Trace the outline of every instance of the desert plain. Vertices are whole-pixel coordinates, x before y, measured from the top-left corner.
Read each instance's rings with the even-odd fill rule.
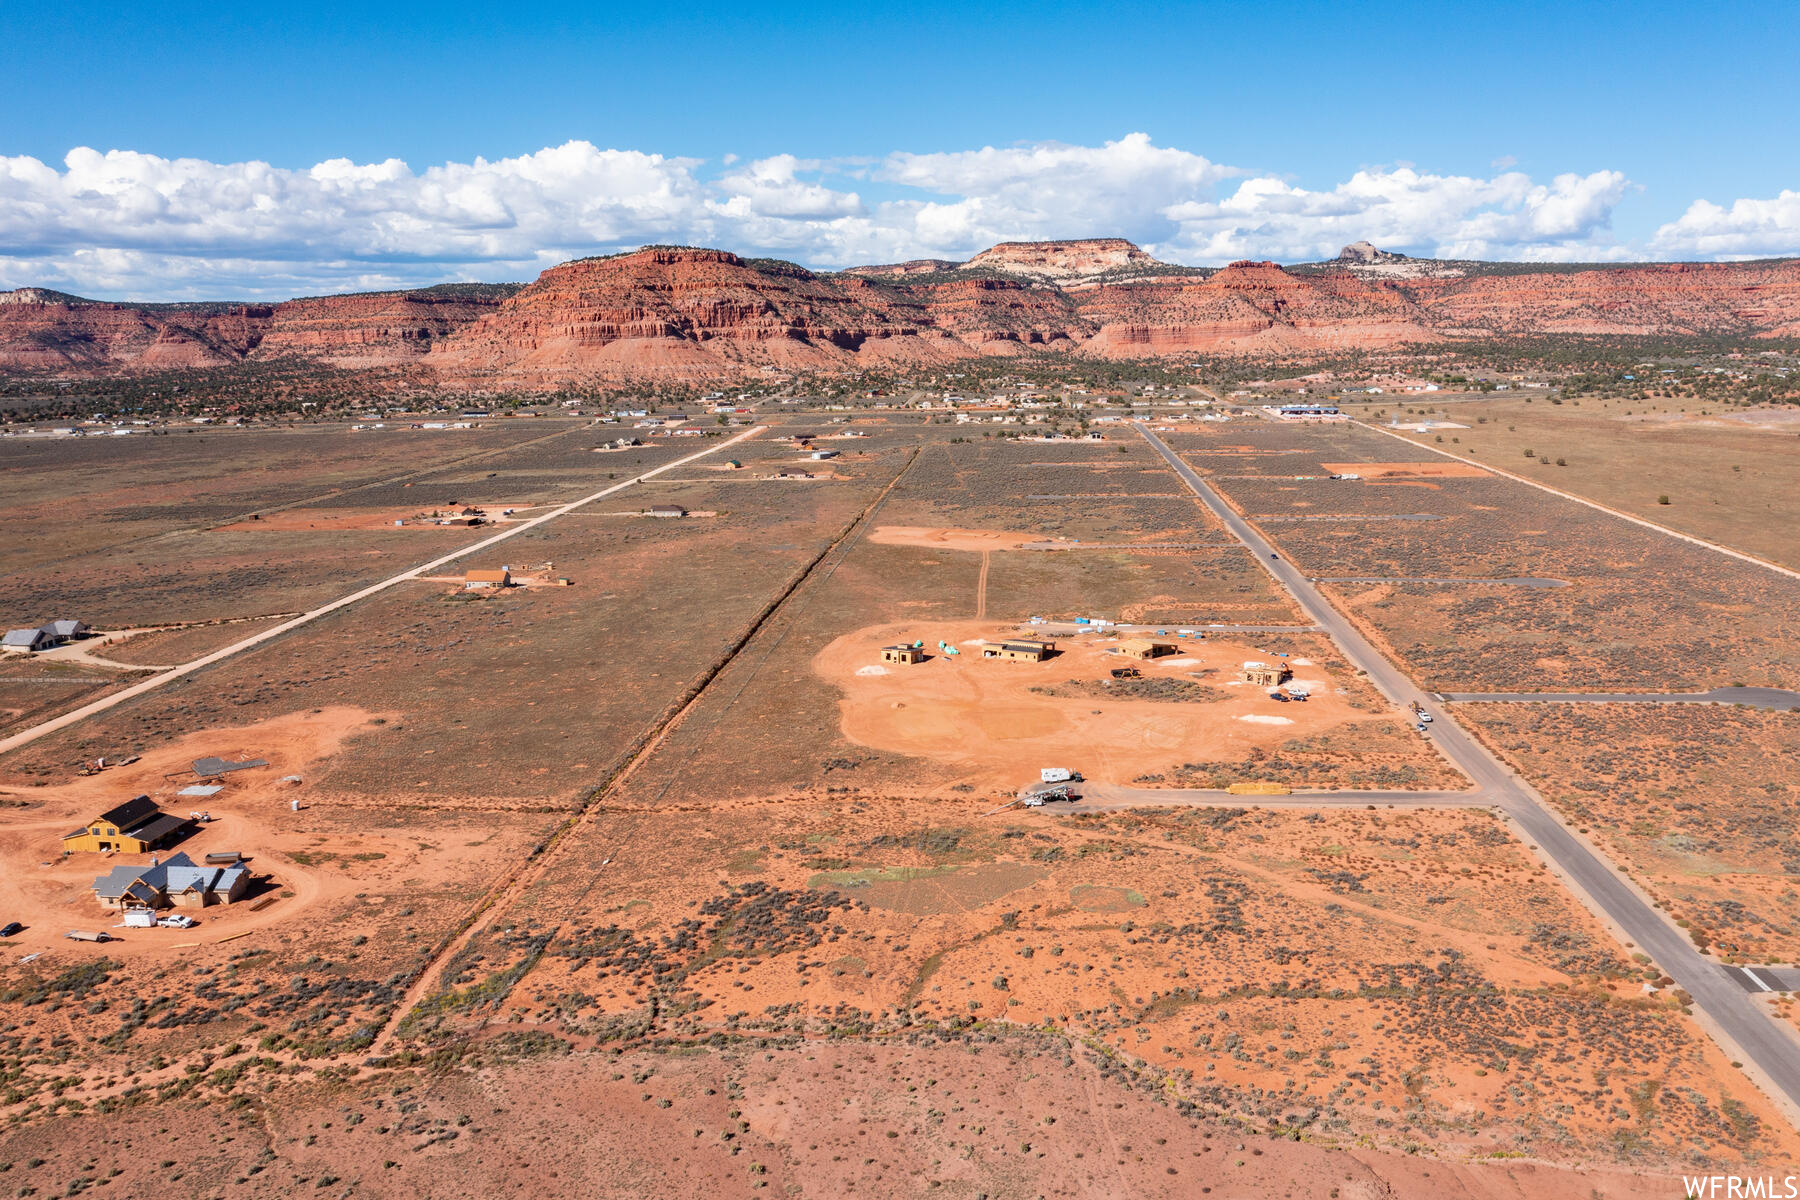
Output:
[[[1294,422],[1195,384],[1189,412],[1105,396],[1064,436],[977,429],[908,404],[755,403],[685,438],[645,436],[567,412],[432,430],[325,419],[132,437],[0,441],[0,505],[26,535],[0,577],[7,624],[78,616],[93,636],[0,663],[0,918],[24,926],[0,948],[0,1179],[17,1194],[471,1196],[508,1194],[1614,1196],[1677,1194],[1677,1176],[1709,1168],[1781,1172],[1800,1150],[1788,1073],[1800,1059],[1786,965],[1800,961],[1794,825],[1800,586],[1766,524],[1684,509],[1667,527],[1614,476],[1519,477],[1504,438],[1448,444],[1375,418]],[[95,877],[173,854],[240,856],[252,882],[242,899],[192,910],[194,928],[127,927],[95,898]],[[194,822],[174,844],[143,854],[64,849],[64,835],[137,795]],[[1471,430],[1526,419],[1521,402],[1472,396],[1433,415]],[[1025,804],[1047,767],[1075,771],[1074,798]],[[1593,892],[1573,855],[1607,873],[1624,901]],[[1639,942],[1643,919],[1679,941],[1680,955]],[[1535,442],[1569,415],[1531,408]],[[466,572],[504,569],[509,587],[472,586]],[[1246,682],[1250,663],[1281,668],[1277,686]],[[1673,421],[1717,456],[1709,424]],[[259,765],[203,776],[202,758]],[[1576,424],[1569,444],[1610,444]]]

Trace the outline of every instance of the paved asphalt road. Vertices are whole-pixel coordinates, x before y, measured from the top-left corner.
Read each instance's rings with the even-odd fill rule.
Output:
[[[1737,976],[1698,953],[1684,933],[1666,921],[1620,874],[1550,813],[1527,784],[1462,729],[1453,718],[1440,709],[1430,735],[1445,755],[1473,781],[1475,793],[1507,814],[1585,903],[1612,921],[1637,949],[1647,954],[1692,997],[1694,1004],[1794,1109],[1800,1109],[1800,1045],[1753,1003]],[[1137,429],[1203,502],[1294,597],[1305,613],[1333,637],[1348,660],[1397,706],[1434,700],[1376,650],[1275,547],[1235,512],[1189,466],[1141,421]],[[1244,803],[1256,804],[1257,797],[1240,797]]]
[[[1707,692],[1687,693],[1444,693],[1442,700],[1459,702],[1634,703],[1686,704],[1693,703],[1736,704],[1783,711],[1800,710],[1800,692],[1764,687],[1720,687]]]
[[[1755,967],[1725,967],[1727,975],[1746,991],[1751,993],[1788,992],[1800,990],[1800,968],[1759,966]]]

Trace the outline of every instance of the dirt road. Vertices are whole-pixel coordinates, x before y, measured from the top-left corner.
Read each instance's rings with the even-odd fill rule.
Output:
[[[1240,794],[1210,789],[1136,788],[1111,784],[1088,783],[1075,786],[1080,799],[1073,803],[1056,803],[1044,805],[1046,813],[1075,815],[1143,807],[1291,808],[1302,809],[1392,807],[1397,808],[1466,808],[1495,807],[1495,798],[1480,791],[1398,791],[1394,790],[1293,792],[1281,795]]]

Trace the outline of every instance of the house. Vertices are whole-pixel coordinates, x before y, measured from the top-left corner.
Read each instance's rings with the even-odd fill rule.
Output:
[[[678,518],[687,516],[687,510],[679,505],[665,504],[654,504],[648,510],[648,516],[663,518]]]
[[[216,904],[229,904],[243,898],[250,885],[249,871],[241,865],[197,865],[185,854],[177,853],[164,862],[140,866],[121,865],[94,880],[93,887],[96,898],[103,907],[129,912],[145,912],[171,907],[204,907]]]
[[[1172,643],[1140,638],[1125,639],[1118,645],[1117,650],[1120,654],[1140,660],[1152,659],[1175,653],[1178,648]]]
[[[54,636],[44,627],[14,629],[7,631],[0,639],[0,647],[28,652],[35,652],[51,648],[56,644]]]
[[[1243,682],[1261,687],[1273,687],[1278,686],[1289,678],[1291,673],[1285,665],[1264,663],[1259,661],[1249,661],[1244,663],[1240,676]]]
[[[922,648],[910,645],[896,645],[882,648],[882,661],[886,663],[915,664],[924,661],[926,656]]]
[[[142,853],[162,848],[178,840],[192,828],[190,819],[163,813],[147,795],[141,795],[96,817],[83,827],[63,835],[64,852],[84,851]]]
[[[1052,643],[1045,641],[1021,640],[1013,640],[983,647],[982,657],[1003,660],[1041,662],[1055,653]]]
[[[88,637],[92,631],[86,623],[73,619],[59,619],[48,623],[41,628],[48,631],[58,644]]]
[[[509,568],[504,567],[496,570],[477,569],[466,572],[464,579],[464,590],[502,589],[512,586]]]

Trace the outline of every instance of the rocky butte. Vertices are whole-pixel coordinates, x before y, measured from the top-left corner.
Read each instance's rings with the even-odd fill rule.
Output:
[[[1448,339],[1543,334],[1714,336],[1748,339],[1800,337],[1800,259],[1721,264],[1554,265],[1459,262],[1411,258],[1355,242],[1332,261],[1292,266],[1247,261],[1212,270],[1161,263],[1128,240],[1110,239],[1003,243],[962,262],[927,260],[826,273],[715,249],[657,247],[561,264],[529,284],[454,284],[416,290],[300,299],[279,303],[104,303],[34,287],[0,294],[0,372],[75,376],[290,361],[346,368],[385,367],[444,382],[552,387],[578,380],[732,377],[766,366],[827,372],[879,365],[932,364],[979,356],[1049,353],[1119,359],[1204,353],[1247,355],[1383,347]]]

